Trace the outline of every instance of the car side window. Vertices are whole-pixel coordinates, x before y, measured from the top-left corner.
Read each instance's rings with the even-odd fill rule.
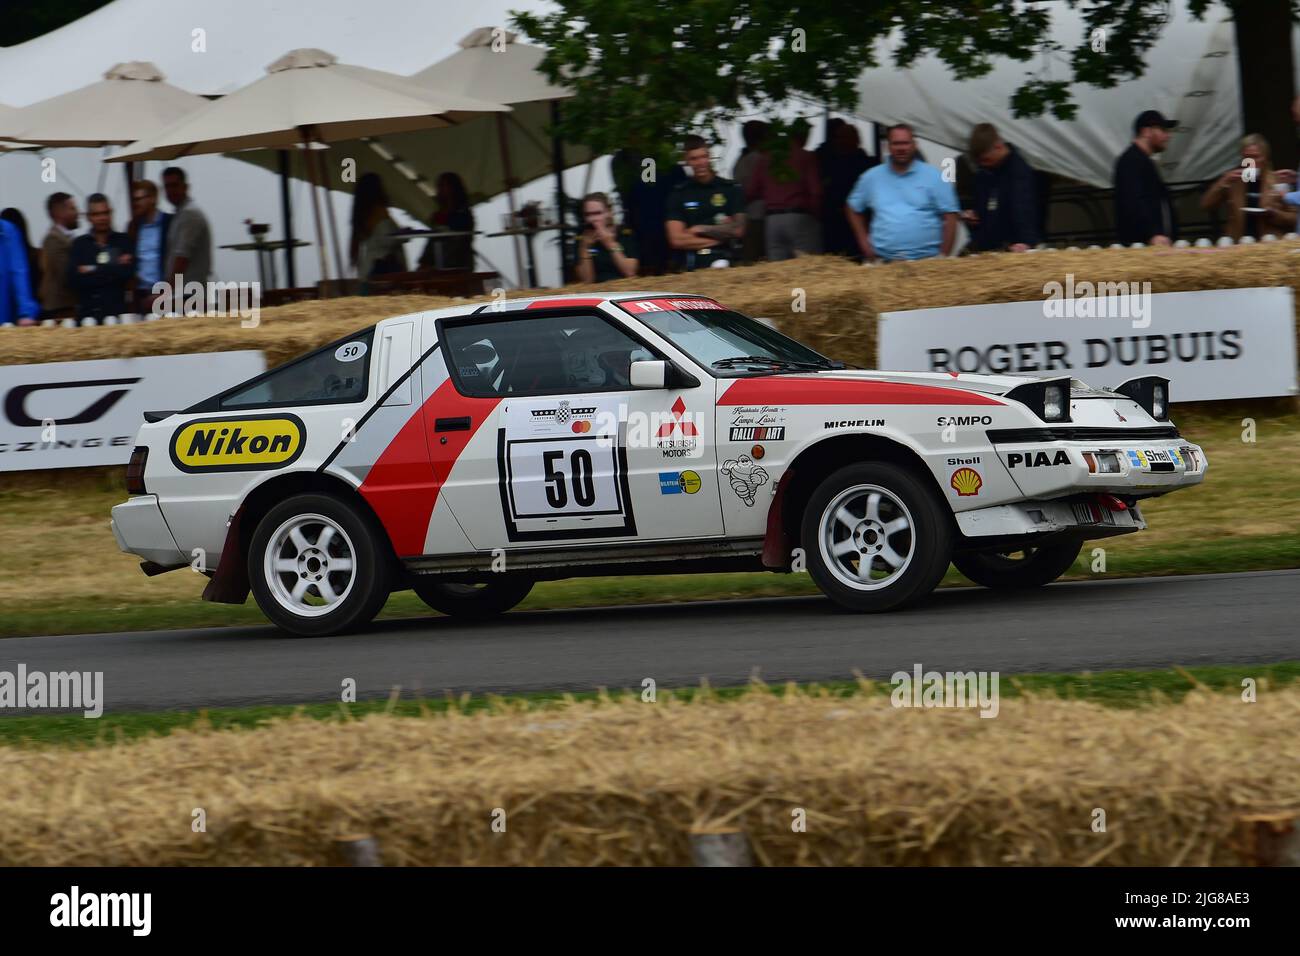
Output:
[[[656,354],[614,324],[594,314],[579,315],[524,316],[446,326],[443,339],[459,390],[467,396],[484,397],[627,389],[630,385],[630,362],[656,358]]]
[[[371,328],[365,334],[332,344],[289,364],[270,371],[248,385],[221,396],[218,406],[224,410],[274,406],[349,403],[363,400],[367,394],[370,359],[369,348],[373,332]]]

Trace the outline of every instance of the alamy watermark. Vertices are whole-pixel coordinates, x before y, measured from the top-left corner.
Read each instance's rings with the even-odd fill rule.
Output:
[[[891,676],[891,683],[894,687],[891,697],[891,705],[897,708],[913,707],[924,708],[979,708],[981,718],[995,718],[1000,710],[999,688],[1000,680],[999,672],[976,671],[954,672],[923,671],[921,663],[916,663],[911,674],[900,670]]]
[[[82,710],[85,718],[96,719],[103,715],[103,672],[28,671],[26,664],[18,663],[16,671],[0,671],[0,709],[39,709]]]
[[[1132,318],[1134,328],[1148,328],[1151,323],[1151,303],[1152,295],[1150,282],[1091,282],[1086,280],[1076,283],[1074,273],[1067,273],[1064,282],[1050,281],[1043,286],[1043,315],[1047,318]]]
[[[243,328],[256,328],[260,322],[261,282],[185,282],[183,275],[177,274],[172,282],[160,281],[153,284],[150,291],[155,296],[149,308],[154,316],[179,315],[190,317],[239,317]]]

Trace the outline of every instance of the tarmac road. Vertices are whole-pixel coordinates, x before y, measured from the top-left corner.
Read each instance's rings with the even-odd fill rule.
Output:
[[[879,679],[921,663],[926,670],[996,670],[1004,674],[1300,660],[1300,629],[1297,625],[1300,570],[1062,583],[1029,593],[998,593],[976,588],[943,589],[909,612],[880,615],[845,615],[820,596],[513,613],[486,624],[462,624],[443,617],[378,623],[363,634],[311,639],[289,637],[268,626],[0,639],[0,671],[104,671],[105,713],[338,700],[343,679],[354,678],[359,699],[385,697],[398,685],[404,695],[425,694],[636,688],[649,676],[661,687],[744,684],[755,672],[768,682],[852,679],[854,670]]]

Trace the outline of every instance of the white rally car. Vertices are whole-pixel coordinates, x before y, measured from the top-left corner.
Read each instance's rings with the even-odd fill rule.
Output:
[[[332,634],[366,625],[394,590],[410,588],[437,611],[473,616],[497,613],[518,604],[537,580],[578,576],[734,570],[807,571],[830,598],[847,609],[877,611],[900,607],[931,592],[952,562],[973,581],[996,588],[1044,585],[1069,569],[1085,541],[1144,529],[1138,501],[1202,482],[1206,457],[1168,422],[1168,382],[1137,378],[1110,392],[1068,378],[850,371],[771,328],[703,297],[665,293],[530,298],[388,318],[182,411],[148,412],[126,474],[130,499],[114,508],[112,526],[121,549],[141,556],[146,574],[190,566],[209,575],[205,599],[242,604],[250,591],[272,622],[297,634]]]

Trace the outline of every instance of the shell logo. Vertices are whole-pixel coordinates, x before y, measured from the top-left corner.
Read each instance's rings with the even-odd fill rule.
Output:
[[[973,469],[968,467],[963,467],[953,473],[949,483],[959,496],[970,496],[977,495],[983,484],[981,475]]]

